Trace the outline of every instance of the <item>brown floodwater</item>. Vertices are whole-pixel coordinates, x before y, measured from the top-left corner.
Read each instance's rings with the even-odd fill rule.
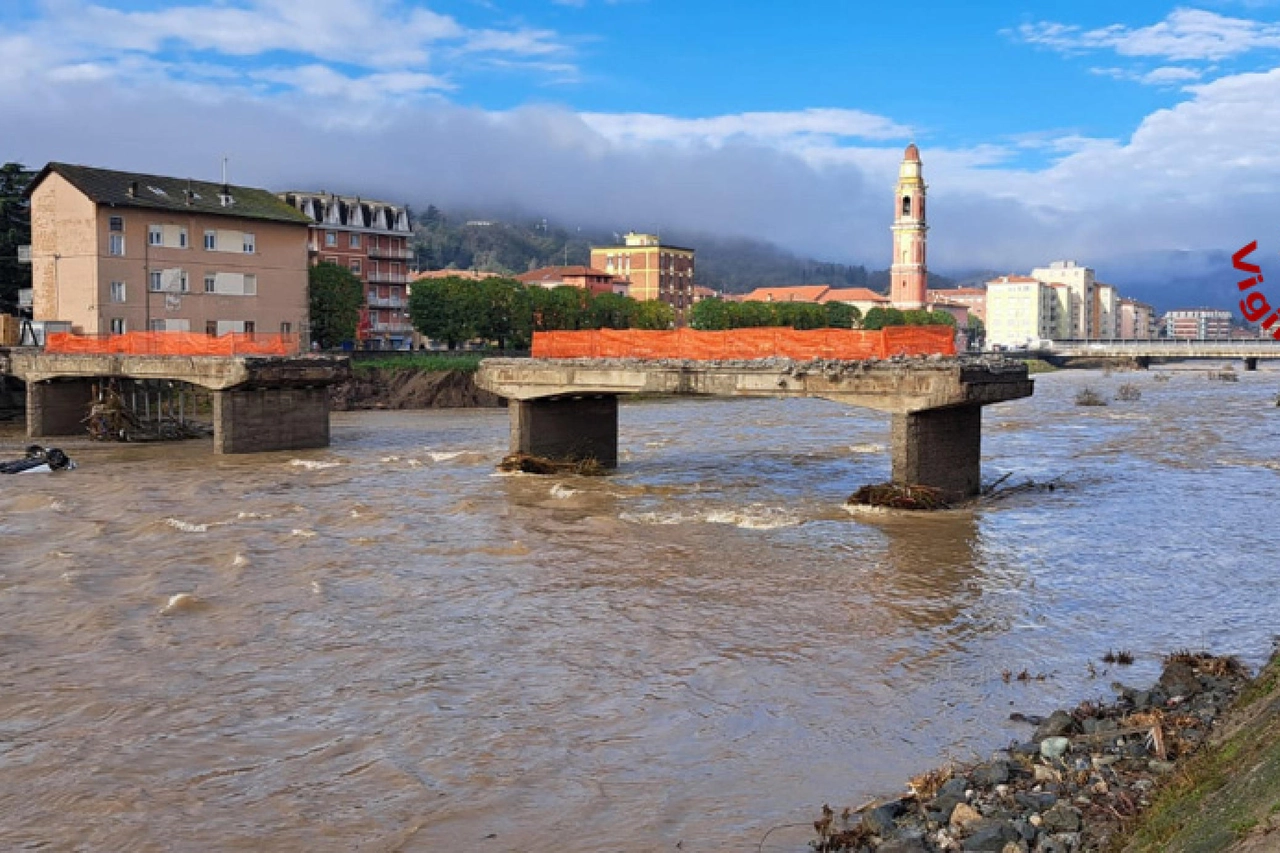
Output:
[[[803,851],[822,803],[840,807],[901,790],[907,777],[950,759],[978,758],[1027,732],[1007,719],[1109,694],[1110,681],[1150,682],[1165,651],[1200,646],[1260,663],[1276,630],[1276,530],[1280,517],[1280,371],[1242,374],[1239,383],[1208,381],[1203,362],[1157,382],[1153,373],[1066,372],[1038,377],[1035,397],[985,410],[984,476],[1059,483],[977,509],[931,515],[851,514],[842,503],[859,485],[888,478],[888,417],[819,400],[690,400],[622,405],[621,468],[610,478],[497,476],[508,424],[503,410],[336,413],[329,450],[215,458],[209,441],[160,446],[62,442],[81,467],[65,474],[0,478],[0,849],[139,851],[553,851],[752,850],[774,826],[762,850]],[[1071,402],[1085,384],[1112,396],[1124,381],[1140,387],[1141,400],[1088,409]],[[0,427],[0,458],[16,455],[27,442],[13,425]],[[1120,670],[1099,660],[1108,649],[1132,650],[1138,664]]]

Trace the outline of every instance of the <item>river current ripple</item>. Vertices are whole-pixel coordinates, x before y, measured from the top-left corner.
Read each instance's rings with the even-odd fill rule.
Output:
[[[497,476],[493,467],[506,448],[505,411],[336,413],[329,450],[215,458],[207,441],[165,446],[63,443],[82,467],[62,475],[0,478],[0,848],[132,851],[454,851],[751,850],[773,826],[764,850],[803,850],[820,805],[856,805],[949,758],[972,759],[1027,733],[1006,719],[1109,694],[1110,681],[1150,682],[1165,651],[1201,646],[1259,664],[1270,649],[1275,620],[1277,491],[1280,486],[1280,372],[1242,374],[1240,383],[1209,382],[1202,364],[1154,373],[1067,372],[1038,377],[1035,397],[985,410],[983,474],[1063,484],[977,509],[922,516],[851,514],[841,504],[860,484],[888,479],[888,417],[819,400],[730,400],[623,403],[620,472],[607,478]],[[1112,396],[1123,381],[1138,384],[1142,400],[1088,409],[1071,402],[1085,384]],[[1106,671],[1101,654],[1122,647],[1138,656],[1135,667]],[[0,431],[0,456],[16,455],[26,441],[12,425]],[[1004,680],[1022,669],[1045,680]]]

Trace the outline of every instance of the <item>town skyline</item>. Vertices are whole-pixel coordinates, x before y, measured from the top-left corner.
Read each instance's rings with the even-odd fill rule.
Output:
[[[928,164],[931,186],[931,265],[938,270],[1022,270],[1058,258],[1076,258],[1096,268],[1207,265],[1205,258],[1226,257],[1274,217],[1280,166],[1264,136],[1280,85],[1280,30],[1269,7],[1222,4],[1201,8],[1131,3],[1122,17],[1103,4],[1081,4],[1067,18],[1010,3],[966,15],[924,2],[908,26],[886,11],[817,3],[789,15],[764,9],[743,20],[715,2],[688,9],[660,2],[503,4],[254,0],[176,4],[104,2],[16,3],[0,12],[3,92],[0,105],[9,116],[4,157],[37,168],[48,159],[216,180],[224,156],[235,183],[279,188],[302,185],[408,203],[540,210],[567,223],[591,221],[604,228],[697,231],[763,239],[799,254],[879,269],[889,256],[889,196],[902,145],[915,140]],[[636,54],[627,32],[640,26],[659,27],[665,36],[652,52]],[[1200,303],[1223,304],[1225,294],[1204,293]]]

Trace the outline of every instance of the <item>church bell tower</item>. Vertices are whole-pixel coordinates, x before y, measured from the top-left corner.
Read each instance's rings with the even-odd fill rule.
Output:
[[[892,227],[894,256],[890,269],[891,281],[890,300],[893,307],[905,310],[924,309],[926,302],[926,235],[927,229],[925,211],[926,186],[922,176],[922,165],[917,147],[913,142],[905,149],[895,193],[895,219]]]

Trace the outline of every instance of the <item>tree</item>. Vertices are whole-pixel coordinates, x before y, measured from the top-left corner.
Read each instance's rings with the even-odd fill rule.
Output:
[[[634,299],[610,292],[606,292],[591,296],[587,303],[584,320],[584,327],[594,329],[606,328],[611,329],[630,329],[634,323],[639,304]]]
[[[968,316],[968,332],[969,340],[974,341],[985,339],[985,326],[982,320],[971,312]]]
[[[23,194],[34,175],[20,164],[11,162],[0,166],[0,313],[17,313],[18,291],[32,286],[31,268],[29,264],[18,264],[18,246],[31,244],[31,230],[29,205]]]
[[[509,343],[523,345],[527,342],[531,331],[532,303],[527,289],[516,280],[508,278],[492,277],[480,281],[475,288],[475,306],[478,311],[475,324],[475,333],[477,337],[497,342],[499,349],[506,349]]]
[[[635,321],[635,328],[650,330],[665,330],[673,328],[675,320],[675,311],[671,306],[658,300],[646,300],[638,302]]]
[[[737,303],[731,303],[719,298],[709,298],[697,302],[690,311],[689,322],[693,329],[706,331],[725,330],[731,328],[732,309]]]
[[[827,327],[834,328],[851,329],[856,327],[861,317],[861,311],[855,306],[840,302],[829,302],[824,305],[827,316]]]
[[[582,328],[589,295],[584,289],[568,286],[559,286],[549,289],[534,286],[530,290],[533,306],[533,326],[538,331],[575,330]]]
[[[364,301],[362,284],[359,278],[346,268],[333,263],[324,262],[312,267],[309,272],[308,294],[311,338],[324,348],[332,348],[355,338],[361,310]]]
[[[482,312],[477,282],[453,276],[443,278],[422,280],[415,283],[410,295],[409,310],[411,321],[417,331],[428,338],[444,341],[450,350],[456,349],[458,345],[477,336]]]

